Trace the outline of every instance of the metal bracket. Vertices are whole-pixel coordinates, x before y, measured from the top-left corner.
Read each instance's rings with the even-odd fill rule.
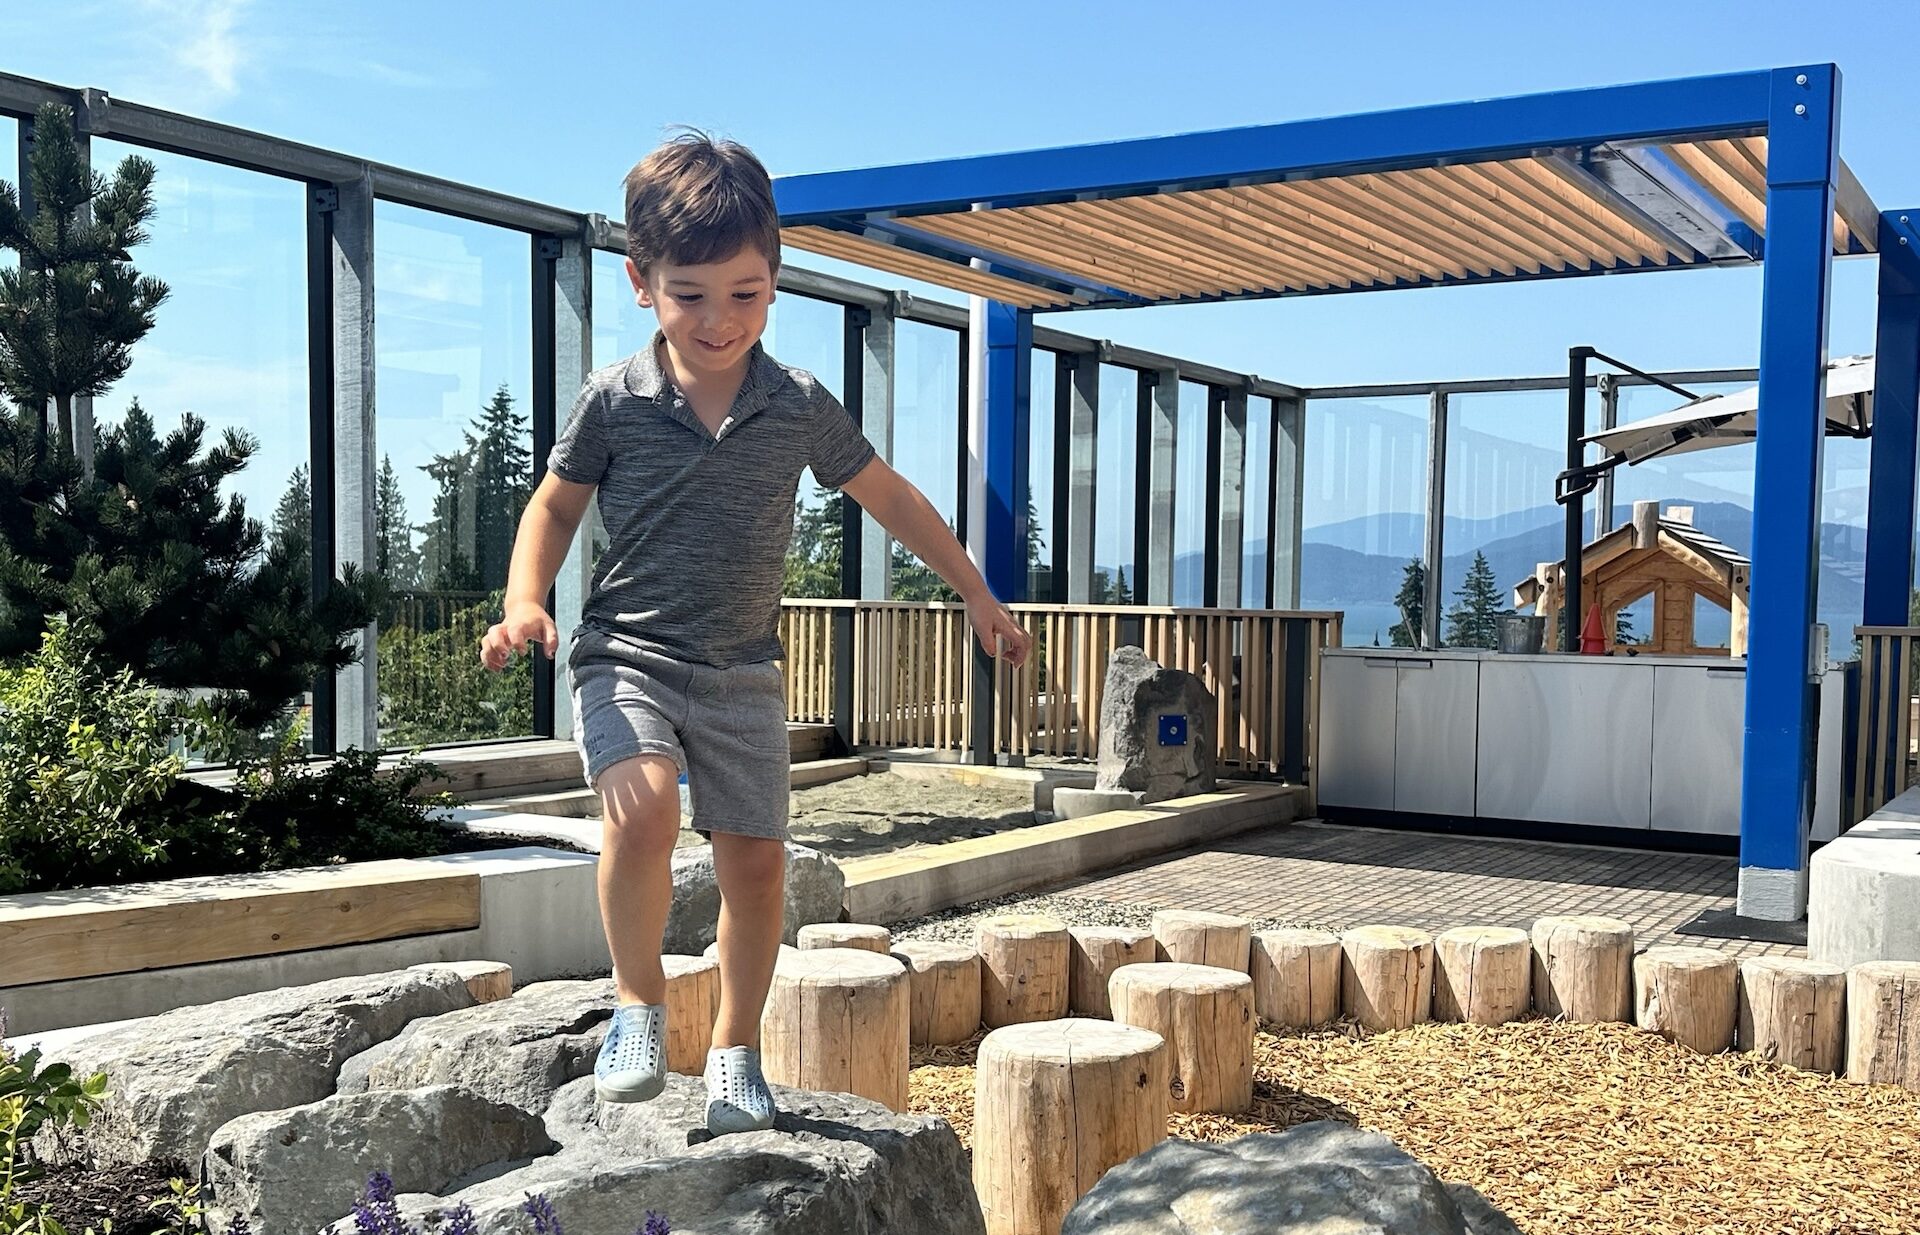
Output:
[[[109,116],[111,100],[107,91],[98,88],[86,87],[79,91],[78,104],[74,111],[74,124],[77,133],[84,135],[104,135],[110,133]]]
[[[557,262],[561,258],[563,251],[563,245],[560,238],[552,236],[539,236],[536,240],[536,256],[540,261]]]
[[[589,213],[585,218],[585,225],[590,245],[595,248],[607,248],[612,242],[612,224],[605,214]]]
[[[1111,340],[1102,338],[1096,341],[1094,350],[1097,362],[1104,364],[1113,362],[1114,346]]]
[[[894,290],[887,293],[889,315],[897,319],[904,318],[910,314],[914,301],[913,294],[905,290]]]
[[[854,328],[864,330],[872,324],[873,316],[871,309],[857,305],[846,308],[846,320],[848,325]]]
[[[337,187],[329,185],[313,188],[311,202],[316,212],[324,214],[336,212],[339,208],[339,192]]]

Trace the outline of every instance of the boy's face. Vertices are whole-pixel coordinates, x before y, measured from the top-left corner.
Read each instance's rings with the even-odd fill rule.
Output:
[[[776,294],[770,265],[766,257],[749,245],[723,261],[697,265],[677,265],[661,260],[643,275],[630,259],[626,266],[640,306],[654,309],[676,361],[715,376],[737,370],[766,329],[769,308]]]

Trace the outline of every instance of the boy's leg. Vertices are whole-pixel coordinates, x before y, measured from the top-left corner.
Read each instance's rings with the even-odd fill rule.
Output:
[[[600,775],[598,785],[603,801],[603,837],[598,869],[598,891],[603,923],[612,956],[618,1002],[662,1005],[666,1003],[666,982],[661,962],[661,946],[672,897],[671,860],[680,825],[677,765],[664,755],[643,755],[615,763]]]
[[[712,1039],[713,1048],[744,1046],[758,1049],[760,1017],[770,984],[783,932],[785,847],[783,840],[716,832],[711,837],[722,903],[718,924],[718,950],[722,978],[721,998]]]

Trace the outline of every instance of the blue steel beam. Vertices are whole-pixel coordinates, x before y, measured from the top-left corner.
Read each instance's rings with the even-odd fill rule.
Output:
[[[1914,548],[1916,422],[1920,412],[1920,232],[1908,220],[1919,212],[1887,212],[1878,217],[1879,267],[1874,399],[1863,615],[1863,625],[1900,626],[1908,625]]]
[[[1810,683],[1825,416],[1824,391],[1841,75],[1831,66],[1773,72],[1768,113],[1768,241],[1764,270],[1755,478],[1749,659],[1747,669],[1737,912],[1742,916],[1791,921],[1805,911],[1807,850],[1812,798],[1813,707]]]
[[[982,396],[984,423],[978,432],[977,480],[971,500],[979,501],[981,541],[977,559],[994,596],[1004,602],[1023,601],[1027,593],[1026,529],[1029,485],[1030,372],[1033,314],[996,301],[987,301],[985,375]]]
[[[783,177],[773,183],[783,225],[794,226],[967,209],[978,203],[1002,207],[1362,172],[1527,154],[1543,148],[1591,145],[1598,142],[1699,138],[1757,133],[1767,122],[1771,75],[1765,70],[1621,86],[1584,89],[1153,138]]]

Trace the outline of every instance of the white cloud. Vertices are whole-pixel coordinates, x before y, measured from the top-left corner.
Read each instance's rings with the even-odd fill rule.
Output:
[[[156,62],[149,51],[144,68],[130,65],[130,75],[115,93],[181,111],[206,112],[235,97],[259,54],[259,43],[245,23],[253,0],[140,0],[139,9],[147,19],[142,30],[123,30],[123,34],[148,49],[157,48],[163,58]]]

